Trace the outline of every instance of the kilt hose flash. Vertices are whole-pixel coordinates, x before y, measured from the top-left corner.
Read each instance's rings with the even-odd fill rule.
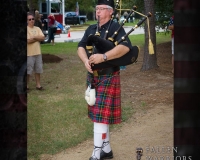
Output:
[[[117,124],[121,122],[121,96],[120,83],[120,79],[119,70],[115,72],[108,75],[104,75],[94,76],[94,80],[96,85],[97,85],[96,90],[96,101],[94,106],[89,106],[88,104],[88,117],[94,122],[102,123],[107,124]],[[91,81],[92,76],[93,75],[88,72],[87,77],[87,86],[89,85]]]

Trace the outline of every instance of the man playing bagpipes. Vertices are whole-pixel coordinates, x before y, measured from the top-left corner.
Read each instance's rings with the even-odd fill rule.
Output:
[[[97,49],[94,46],[92,54],[88,53],[86,46],[88,45],[88,38],[91,34],[94,35],[105,42],[108,41],[107,38],[112,36],[119,27],[119,23],[111,20],[112,15],[114,11],[114,0],[98,0],[95,10],[96,10],[96,16],[98,23],[90,26],[86,29],[85,33],[81,41],[79,42],[77,51],[78,55],[84,64],[87,71],[87,83],[88,89],[86,90],[86,94],[90,94],[93,90],[94,97],[86,95],[86,99],[88,103],[88,117],[93,121],[94,125],[94,148],[91,156],[88,160],[100,160],[104,159],[113,158],[113,154],[110,143],[109,134],[109,124],[119,124],[121,121],[121,106],[120,73],[120,68],[117,64],[115,65],[108,65],[108,61],[121,57],[127,53],[132,49],[131,43],[128,37],[118,45],[114,45],[113,48],[103,53],[99,53]],[[127,33],[125,31],[122,26],[115,38],[118,40]],[[102,44],[101,47],[105,49],[107,47]],[[95,42],[101,45],[101,41]],[[99,66],[103,68],[99,68]]]

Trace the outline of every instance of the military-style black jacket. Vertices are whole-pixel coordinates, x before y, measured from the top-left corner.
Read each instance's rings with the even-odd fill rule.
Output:
[[[95,34],[97,29],[97,24],[93,24],[95,25],[90,25],[86,30],[84,35],[80,42],[79,41],[78,47],[82,47],[86,49],[87,41],[88,38],[90,34]],[[114,33],[119,28],[120,24],[117,22],[112,21],[112,22],[108,31],[108,35],[107,38],[112,36]],[[103,38],[104,38],[105,31],[106,31],[109,25],[110,21],[108,21],[108,22],[101,26],[101,28],[99,28],[100,37]],[[116,36],[114,41],[121,39],[121,37],[125,35],[126,33],[123,27],[122,27],[118,33],[118,35]],[[126,37],[125,41],[121,42],[120,44],[124,45],[130,48],[131,50],[131,46],[132,46],[130,41],[128,37]],[[102,47],[104,47],[103,45]]]

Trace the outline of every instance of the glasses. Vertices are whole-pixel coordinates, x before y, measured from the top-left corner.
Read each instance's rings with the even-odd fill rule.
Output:
[[[28,19],[28,21],[34,20],[34,18],[30,18],[32,19]]]
[[[97,10],[102,11],[106,9],[111,9],[107,7],[108,8],[96,7],[95,10],[97,11],[99,11]]]

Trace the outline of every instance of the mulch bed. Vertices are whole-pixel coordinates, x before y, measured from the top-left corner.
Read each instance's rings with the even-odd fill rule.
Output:
[[[63,59],[57,56],[50,54],[42,54],[43,63],[60,63]]]

